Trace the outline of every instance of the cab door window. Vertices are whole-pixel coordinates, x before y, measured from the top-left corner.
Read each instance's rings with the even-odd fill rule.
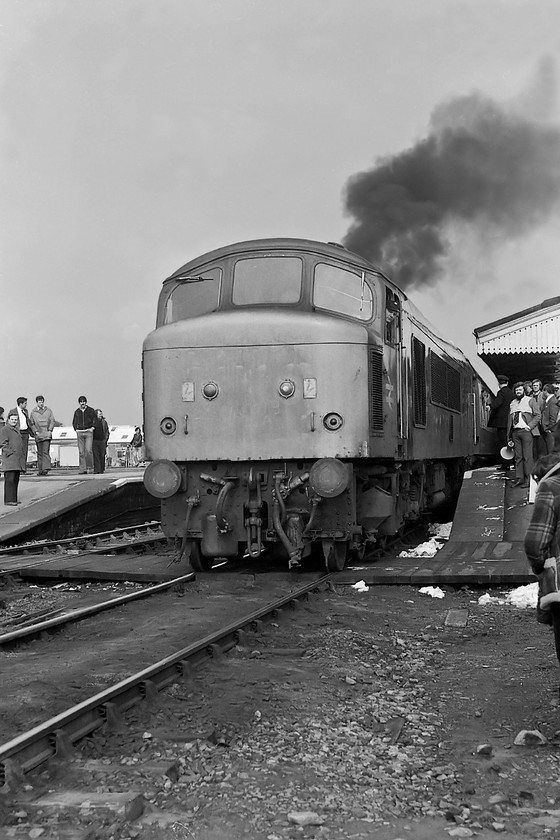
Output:
[[[398,344],[400,340],[400,315],[401,309],[399,296],[386,286],[385,321],[385,340],[387,344],[394,345]]]

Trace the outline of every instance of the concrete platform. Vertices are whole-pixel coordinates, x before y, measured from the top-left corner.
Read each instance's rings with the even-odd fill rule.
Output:
[[[48,526],[63,515],[114,492],[128,485],[142,486],[143,469],[120,468],[101,474],[78,475],[77,471],[60,470],[50,472],[48,476],[39,477],[35,474],[25,474],[20,477],[18,496],[20,503],[17,507],[7,506],[3,503],[4,496],[3,477],[0,481],[0,545],[22,540],[25,534],[36,534],[32,538],[38,538],[37,533],[42,525]],[[61,538],[60,533],[52,538]]]

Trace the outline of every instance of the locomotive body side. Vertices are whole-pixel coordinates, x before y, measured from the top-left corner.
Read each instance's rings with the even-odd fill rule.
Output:
[[[280,547],[294,567],[316,544],[322,547],[328,569],[342,568],[349,549],[362,556],[367,543],[398,531],[404,524],[446,500],[460,482],[463,468],[476,451],[477,431],[472,368],[459,350],[438,337],[394,283],[359,257],[334,246],[300,240],[262,240],[219,250],[186,265],[166,281],[160,298],[157,327],[145,340],[143,354],[145,440],[150,464],[144,477],[147,489],[162,500],[162,525],[196,569],[210,568],[214,558],[245,551],[257,558],[265,548]]]

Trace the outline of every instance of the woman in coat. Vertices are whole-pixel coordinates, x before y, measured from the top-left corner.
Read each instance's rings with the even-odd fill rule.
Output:
[[[7,423],[4,427],[0,428],[0,447],[2,451],[2,469],[4,473],[4,505],[15,505],[19,504],[17,497],[20,474],[25,467],[23,444],[21,436],[17,426],[19,417],[16,410],[12,409],[8,414]]]

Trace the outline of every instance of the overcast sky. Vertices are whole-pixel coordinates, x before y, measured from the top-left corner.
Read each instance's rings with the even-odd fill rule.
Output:
[[[348,179],[414,147],[428,135],[434,112],[444,103],[475,93],[501,104],[537,102],[538,118],[557,126],[556,63],[560,66],[560,2],[547,0],[219,0],[0,0],[0,129],[1,345],[0,404],[12,408],[17,396],[43,393],[59,421],[69,423],[81,392],[114,423],[141,423],[141,349],[143,338],[154,326],[156,304],[162,281],[184,262],[210,249],[245,239],[282,235],[341,242],[352,223],[343,200]],[[432,285],[408,290],[410,297],[442,333],[475,357],[474,328],[560,294],[558,215],[550,211],[513,237],[494,230],[487,239],[461,225],[449,227],[445,271]]]

